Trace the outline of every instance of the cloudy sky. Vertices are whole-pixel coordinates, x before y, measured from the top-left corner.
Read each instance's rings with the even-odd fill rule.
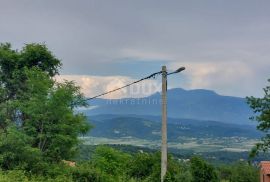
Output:
[[[219,94],[245,97],[249,95],[261,96],[263,87],[267,84],[267,80],[270,76],[270,1],[266,0],[188,0],[184,1],[180,0],[76,0],[0,0],[0,42],[11,42],[14,48],[19,49],[26,43],[37,42],[46,44],[63,63],[60,79],[67,79],[74,80],[81,85],[84,93],[89,96],[118,87],[152,73],[160,70],[162,65],[166,65],[171,71],[185,65],[186,70],[180,74],[169,77],[169,88],[180,87],[186,89],[194,89],[199,88],[215,90]],[[159,90],[160,79],[155,79],[137,86],[141,88],[151,85],[148,93],[142,89],[134,95],[141,95],[148,94]],[[109,96],[110,98],[130,96],[131,92],[119,92]]]

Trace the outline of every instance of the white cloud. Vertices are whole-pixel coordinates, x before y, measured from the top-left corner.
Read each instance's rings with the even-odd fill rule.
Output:
[[[258,88],[262,88],[266,82],[266,80],[260,80],[260,75],[255,74],[264,66],[262,65],[253,66],[244,62],[240,62],[235,61],[231,62],[207,62],[199,63],[189,62],[191,63],[185,62],[179,63],[175,62],[170,64],[169,68],[173,68],[185,65],[186,69],[183,73],[187,78],[188,82],[186,82],[185,88],[190,89],[201,89],[199,88],[207,89],[211,89],[216,91],[221,94],[226,95],[232,95],[239,96],[243,97],[251,95],[260,95]]]
[[[204,61],[203,63],[195,62],[170,62],[168,66],[168,70],[174,70],[181,66],[185,66],[186,70],[182,73],[185,77],[185,81],[179,84],[179,81],[174,82],[173,79],[179,79],[179,77],[171,77],[169,88],[180,87],[187,89],[208,89],[216,91],[220,94],[225,95],[231,95],[244,97],[253,95],[256,96],[262,96],[261,88],[265,87],[266,81],[259,78],[261,76],[256,74],[265,66],[261,65],[252,66],[248,63],[239,61],[225,62],[208,62]],[[56,81],[72,80],[80,86],[83,93],[88,97],[92,97],[118,88],[135,81],[137,79],[125,76],[102,76],[80,75],[61,75],[56,77]],[[161,84],[160,80],[146,80],[127,88],[111,93],[102,98],[122,98],[131,97],[135,98],[147,96],[161,91]]]
[[[83,92],[86,97],[92,97],[124,86],[135,81],[136,80],[129,77],[121,76],[100,76],[78,75],[61,75],[56,77],[56,80],[60,82],[64,80],[74,81],[75,83],[81,87],[81,91]],[[138,83],[126,88],[117,91],[101,97],[106,98],[120,98],[131,97],[135,98],[147,96],[159,91],[160,87],[160,86],[156,80],[145,80],[144,82]]]

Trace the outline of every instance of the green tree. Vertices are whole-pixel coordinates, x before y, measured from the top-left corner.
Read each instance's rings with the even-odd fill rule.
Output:
[[[231,174],[230,179],[231,182],[258,182],[259,180],[259,170],[254,167],[246,163],[243,162],[239,162],[235,164],[231,166],[230,165],[231,170]]]
[[[52,163],[58,163],[63,159],[69,159],[73,158],[77,150],[77,145],[79,142],[78,136],[87,132],[89,128],[86,117],[75,110],[77,107],[86,106],[87,104],[79,88],[72,82],[57,83],[53,78],[61,64],[59,60],[55,58],[45,45],[35,44],[26,45],[21,51],[12,50],[10,44],[0,44],[0,135],[1,139],[0,144],[0,164],[1,168],[7,170],[16,168],[25,170],[29,172],[37,171],[41,168],[43,172],[50,168]]]
[[[156,152],[158,153],[138,153],[134,155],[129,163],[129,166],[127,172],[130,177],[138,180],[149,181],[160,181],[161,170],[159,169],[161,168],[160,163],[160,152]],[[175,159],[174,160],[170,154],[168,157],[168,169],[164,181],[169,182],[177,182],[184,178],[181,175],[181,173],[185,173],[181,165]]]
[[[85,106],[86,104],[81,93],[79,87],[75,86],[73,82],[56,83],[50,78],[48,74],[36,68],[30,70],[25,68],[25,74],[28,78],[26,82],[26,91],[22,94],[20,99],[16,100],[14,104],[17,109],[17,113],[24,115],[22,117],[19,121],[23,131],[29,136],[33,138],[32,147],[37,148],[49,159],[53,161],[59,161],[62,159],[69,159],[73,157],[76,151],[76,147],[79,142],[78,138],[79,134],[83,134],[88,131],[89,127],[85,116],[74,111],[75,107]]]
[[[12,108],[10,102],[20,97],[22,93],[24,93],[26,88],[25,84],[27,77],[25,74],[24,68],[32,69],[33,68],[37,68],[46,73],[51,77],[58,74],[58,70],[61,66],[61,62],[52,54],[44,44],[27,44],[23,47],[21,51],[16,50],[12,49],[11,44],[7,43],[1,43],[0,46],[0,120],[0,125],[1,129],[5,130],[9,122],[15,122],[17,117],[16,109]]]
[[[267,86],[263,89],[264,93],[264,96],[261,98],[256,98],[252,96],[253,97],[247,97],[247,102],[253,110],[255,114],[256,115],[250,118],[258,122],[257,129],[265,133],[265,135],[261,140],[261,142],[257,143],[253,148],[250,154],[250,157],[255,157],[259,152],[260,151],[267,152],[270,146],[270,136],[269,132],[270,126],[270,85],[268,86]],[[268,83],[270,83],[270,79],[269,78]]]
[[[23,47],[21,51],[11,49],[11,44],[7,43],[0,43],[0,76],[1,86],[6,89],[7,93],[6,99],[10,99],[18,96],[18,94],[24,90],[24,83],[27,77],[24,75],[23,68],[28,68],[30,69],[34,67],[38,68],[52,77],[57,74],[58,74],[58,70],[61,66],[61,62],[52,54],[44,44],[27,44]]]
[[[191,162],[191,172],[193,176],[193,181],[196,182],[217,182],[218,180],[217,172],[216,171],[214,167],[206,162],[202,159],[198,157],[192,157]]]
[[[155,163],[156,162],[153,157],[152,154],[148,153],[137,153],[139,154],[135,154],[130,163],[130,165],[128,169],[128,172],[131,177],[133,177],[137,179],[143,179],[151,175],[152,174],[153,166]]]
[[[41,153],[37,148],[32,148],[30,144],[29,143],[31,142],[32,138],[19,131],[15,126],[9,126],[6,133],[1,132],[0,137],[0,165],[1,169],[8,170],[13,170],[11,169],[19,168],[27,170],[34,170],[36,171],[41,169],[42,168]]]
[[[79,164],[78,164],[76,168],[71,168],[70,170],[72,174],[73,178],[73,181],[84,182],[111,182],[115,181],[108,175],[98,168],[95,167],[92,162],[84,162]]]
[[[225,165],[223,164],[217,167],[219,168],[217,168],[219,175],[220,179],[225,181],[229,181],[232,175],[232,166],[230,165]]]
[[[98,147],[97,147],[93,155],[93,157],[92,159],[95,166],[106,173],[112,176],[120,176],[124,175],[124,174],[127,169],[128,162],[130,161],[131,156],[128,154],[106,146],[100,146]]]

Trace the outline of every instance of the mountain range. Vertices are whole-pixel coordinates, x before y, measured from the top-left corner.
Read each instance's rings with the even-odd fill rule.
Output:
[[[214,121],[233,124],[248,125],[254,124],[248,119],[253,114],[246,102],[244,98],[220,95],[210,90],[199,89],[193,90],[186,90],[179,88],[168,90],[167,94],[168,114],[168,118],[185,119],[205,121]],[[155,94],[142,98],[106,99],[95,99],[89,101],[90,108],[83,111],[87,116],[108,114],[119,115],[160,116],[161,114],[161,93],[155,93]]]

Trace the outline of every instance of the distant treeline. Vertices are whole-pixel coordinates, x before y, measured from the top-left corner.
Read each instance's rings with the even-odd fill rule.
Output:
[[[193,157],[191,156],[199,156],[203,158],[212,164],[216,166],[227,164],[229,165],[234,163],[237,161],[245,161],[251,163],[255,166],[257,166],[258,165],[260,161],[266,160],[270,160],[270,156],[268,153],[264,154],[263,153],[251,159],[249,157],[249,152],[235,152],[227,151],[205,152],[194,152],[193,150],[187,149],[181,149],[169,148],[169,153],[176,159],[189,159]],[[107,144],[109,145],[104,145],[126,153],[135,154],[139,152],[154,153],[158,152],[160,150],[150,148],[130,145],[116,144]],[[86,145],[83,144],[79,145],[79,154],[76,156],[75,160],[79,161],[90,160],[92,155],[93,154],[95,150],[99,145]]]

